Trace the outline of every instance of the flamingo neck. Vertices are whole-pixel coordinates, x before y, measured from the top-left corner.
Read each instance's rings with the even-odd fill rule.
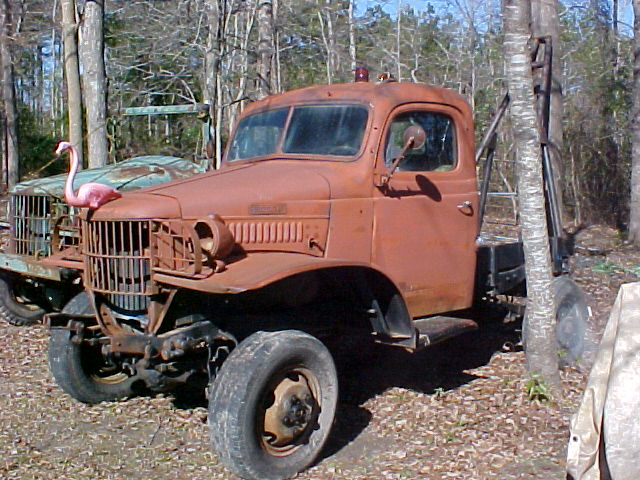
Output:
[[[79,167],[79,163],[77,153],[74,146],[70,146],[70,153],[71,167],[65,183],[64,194],[66,201],[71,204],[77,203],[78,199],[73,190],[73,183]]]

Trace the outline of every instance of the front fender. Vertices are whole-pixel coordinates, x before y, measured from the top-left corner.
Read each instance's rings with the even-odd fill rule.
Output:
[[[413,339],[415,333],[405,299],[397,285],[381,271],[368,263],[334,259],[321,258],[293,253],[273,252],[251,253],[241,260],[227,265],[226,270],[203,279],[193,279],[157,273],[152,276],[156,282],[180,288],[215,294],[233,294],[259,289],[283,279],[307,272],[325,270],[344,267],[358,269],[368,273],[361,276],[362,296],[371,307],[372,323],[373,329],[377,334],[390,339]]]
[[[294,253],[272,252],[250,253],[239,261],[228,264],[223,272],[216,273],[204,279],[193,279],[158,273],[153,274],[154,280],[160,283],[177,287],[209,293],[219,294],[240,293],[245,291],[258,289],[277,281],[297,274],[316,270],[339,267],[361,267],[372,269],[371,265],[365,263],[351,262],[345,260],[320,258]]]

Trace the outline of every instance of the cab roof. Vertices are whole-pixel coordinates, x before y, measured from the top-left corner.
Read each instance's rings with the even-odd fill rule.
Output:
[[[299,104],[323,103],[328,101],[343,102],[352,102],[390,108],[406,103],[423,102],[446,104],[454,107],[466,114],[471,114],[470,108],[465,98],[461,95],[451,90],[441,87],[419,83],[387,81],[380,83],[360,82],[312,86],[298,89],[279,94],[269,96],[262,100],[251,104],[243,111],[243,116],[259,111]]]

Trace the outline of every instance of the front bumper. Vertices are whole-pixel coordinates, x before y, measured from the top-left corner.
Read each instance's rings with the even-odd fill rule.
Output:
[[[44,265],[41,260],[31,257],[22,255],[2,253],[0,256],[0,269],[2,269],[28,276],[40,278],[60,282],[65,278],[62,268],[56,266]]]

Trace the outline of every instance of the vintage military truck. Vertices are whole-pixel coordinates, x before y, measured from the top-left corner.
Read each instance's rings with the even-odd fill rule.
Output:
[[[208,382],[210,442],[222,461],[242,478],[270,479],[290,477],[314,461],[327,439],[335,413],[338,389],[333,359],[322,340],[346,330],[371,336],[378,342],[415,350],[478,326],[465,312],[480,298],[501,300],[502,294],[523,293],[524,276],[522,246],[518,240],[497,243],[478,238],[481,200],[476,172],[472,110],[462,96],[443,88],[414,83],[360,81],[352,84],[314,86],[270,97],[247,106],[228,142],[221,169],[127,194],[94,210],[81,211],[81,257],[61,251],[46,262],[82,269],[86,292],[75,297],[61,313],[47,316],[51,331],[49,365],[59,385],[79,401],[93,403],[129,396],[141,389],[162,390],[178,386],[202,374]],[[559,324],[578,315],[583,307],[569,278],[560,275]],[[556,273],[565,273],[566,243],[560,235],[552,240]]]
[[[13,325],[28,325],[40,321],[45,312],[59,311],[73,296],[82,290],[79,272],[72,269],[42,264],[41,260],[55,251],[76,245],[79,240],[79,230],[75,217],[79,210],[66,204],[63,197],[63,189],[66,175],[56,175],[49,177],[21,182],[11,189],[7,214],[10,234],[7,250],[0,253],[0,315]],[[202,158],[197,161],[170,156],[148,155],[130,158],[119,163],[79,172],[75,180],[76,185],[88,182],[99,182],[123,191],[127,191],[191,176],[207,170],[209,161]],[[153,107],[133,107],[124,110],[123,115],[178,114],[200,113],[203,109],[202,105],[174,105]]]

